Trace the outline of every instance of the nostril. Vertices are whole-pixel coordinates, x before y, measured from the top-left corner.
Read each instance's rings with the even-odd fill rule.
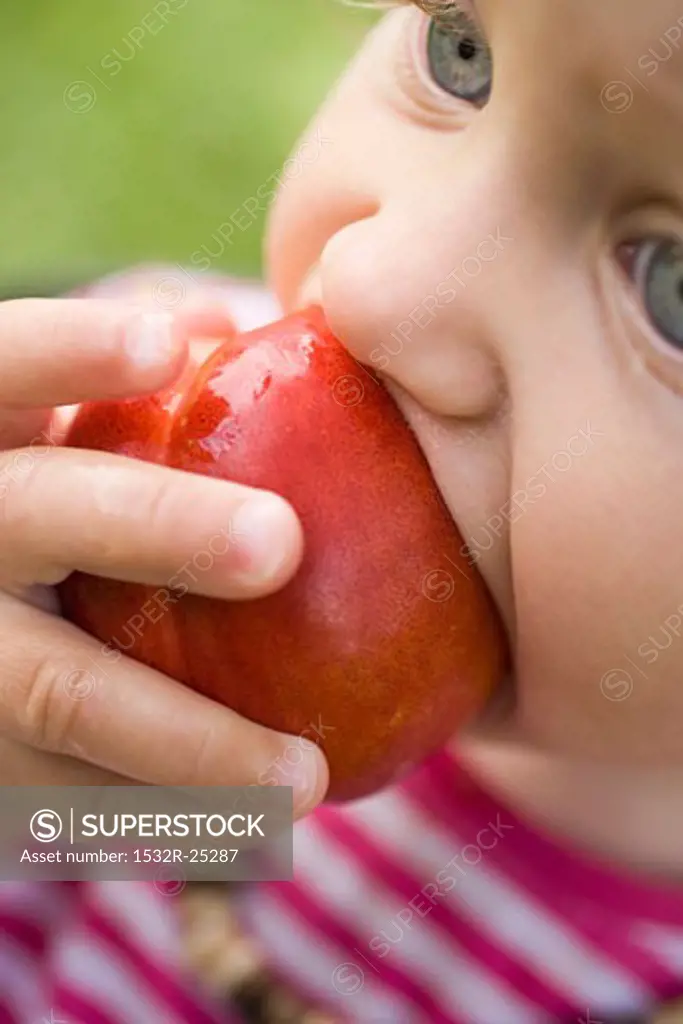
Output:
[[[300,295],[304,279],[312,274],[311,268],[317,267],[327,246],[336,236],[355,224],[375,217],[381,207],[377,200],[345,191],[343,201],[325,192],[319,193],[314,189],[305,199],[305,214],[302,210],[302,198],[298,190],[286,189],[279,197],[271,213],[266,243],[267,261],[271,268],[271,282],[281,303],[286,310],[292,310]]]

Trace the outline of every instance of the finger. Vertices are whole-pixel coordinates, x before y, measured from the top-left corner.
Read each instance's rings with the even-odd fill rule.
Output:
[[[327,767],[319,748],[306,740],[269,731],[156,672],[121,656],[105,657],[102,646],[70,624],[1,594],[0,664],[3,668],[0,689],[0,732],[31,747],[84,760],[110,772],[159,786],[236,786],[272,782],[293,787],[297,814],[306,812],[323,798],[328,782]]]
[[[187,359],[187,320],[178,320],[170,313],[136,309],[119,303],[80,299],[24,299],[0,303],[0,359],[3,369],[0,379],[0,405],[16,408],[64,405],[91,399],[110,399],[155,391],[177,379]]]
[[[51,422],[52,416],[49,410],[33,409],[10,409],[0,407],[0,451],[18,448],[32,444],[48,444],[53,443],[53,436],[51,430]]]
[[[36,448],[0,455],[0,521],[3,529],[0,550],[0,577],[23,584],[57,584],[73,571],[152,585],[181,586],[209,597],[240,598],[260,596],[280,588],[293,574],[301,559],[303,544],[301,525],[292,507],[277,495],[216,479],[114,455],[77,449]],[[45,510],[50,509],[48,529]]]
[[[129,786],[138,784],[124,776],[109,772],[73,758],[35,749],[13,740],[0,737],[0,786]]]

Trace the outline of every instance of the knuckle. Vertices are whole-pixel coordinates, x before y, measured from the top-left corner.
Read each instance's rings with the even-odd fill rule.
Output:
[[[136,493],[137,515],[139,519],[149,526],[151,536],[162,538],[167,536],[169,524],[174,521],[174,516],[178,508],[178,490],[175,475],[170,472],[162,472],[154,476],[154,482],[145,489],[144,493]]]
[[[72,663],[52,652],[46,652],[32,663],[26,686],[25,707],[21,716],[26,742],[33,747],[57,753],[77,753],[76,737],[81,704],[69,696],[69,681],[80,673]]]
[[[65,309],[70,304],[60,301],[59,306],[53,299],[36,298],[15,299],[3,304],[5,317],[4,330],[11,330],[15,336],[24,336],[39,331],[41,345],[49,353],[60,341],[60,328]]]
[[[188,780],[187,785],[196,787],[208,785],[215,776],[216,760],[216,742],[215,729],[209,724],[197,737],[192,755],[188,760]]]
[[[223,785],[244,786],[257,783],[264,774],[263,766],[275,764],[283,752],[275,734],[241,718],[233,712],[229,712],[231,719],[228,725],[230,735],[226,736],[225,721],[220,728],[215,723],[208,723],[206,727],[198,731],[188,758],[183,761],[183,771],[184,785],[197,786],[215,785],[217,776],[223,778]],[[225,780],[226,761],[225,754],[226,749],[231,751],[229,763],[229,779]]]
[[[183,770],[187,767],[189,781],[185,784],[198,787],[214,785],[219,774],[225,775],[225,758],[226,742],[225,729],[218,728],[215,723],[210,722],[204,727],[198,728],[187,763]],[[223,784],[238,785],[232,776],[239,774],[239,769],[235,770],[235,762],[240,760],[233,735],[229,744],[234,756],[230,757],[230,781]]]
[[[31,521],[31,509],[36,506],[40,507],[39,493],[44,489],[44,480],[46,469],[46,462],[28,449],[17,449],[5,454],[0,461],[0,522],[4,529],[13,533],[20,527],[23,533]]]

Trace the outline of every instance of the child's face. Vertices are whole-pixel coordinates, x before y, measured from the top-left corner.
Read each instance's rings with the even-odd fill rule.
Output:
[[[413,6],[389,13],[371,37],[310,130],[317,157],[297,180],[290,179],[274,211],[270,240],[271,276],[288,308],[320,290],[328,318],[351,353],[383,374],[415,429],[447,503],[503,613],[515,654],[514,704],[500,714],[503,734],[587,759],[683,765],[683,20],[679,0],[477,0],[464,0],[441,28]]]

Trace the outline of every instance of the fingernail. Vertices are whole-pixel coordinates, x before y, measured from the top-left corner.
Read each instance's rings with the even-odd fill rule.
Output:
[[[290,537],[292,532],[292,511],[284,500],[272,494],[258,494],[238,508],[231,521],[231,534],[244,563],[241,574],[251,583],[261,583],[273,579],[291,556],[290,545],[283,544],[283,531],[289,531]]]
[[[301,737],[295,741],[297,750],[301,751],[301,761],[292,768],[292,774],[290,779],[283,779],[283,785],[292,785],[293,791],[294,816],[298,818],[311,811],[323,800],[328,787],[329,778],[326,760],[316,744]]]
[[[131,323],[126,332],[125,345],[130,360],[141,370],[147,370],[168,363],[177,350],[178,345],[173,329],[174,316],[170,313],[146,313],[139,316]]]

